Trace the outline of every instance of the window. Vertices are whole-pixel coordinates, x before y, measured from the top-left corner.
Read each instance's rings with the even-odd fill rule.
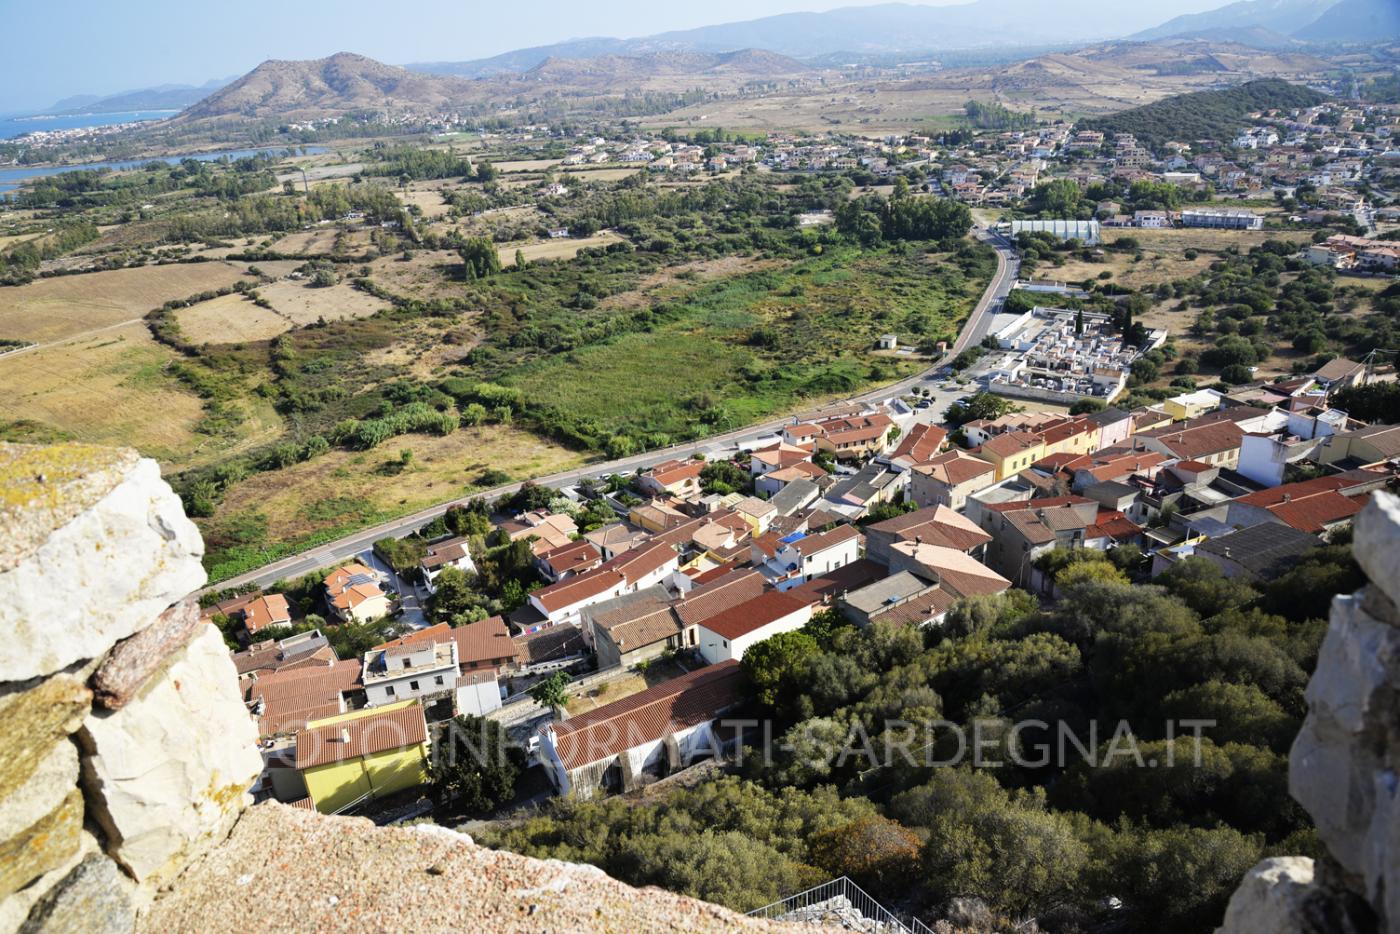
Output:
[[[728,647],[728,643],[727,640],[722,640],[723,647]]]
[[[395,689],[393,685],[389,685],[385,687],[386,695],[391,697],[395,696]]]
[[[435,683],[440,686],[444,684],[443,676],[439,675],[435,677]]]
[[[408,669],[412,667],[411,660],[412,659],[406,658],[403,661],[402,667],[405,669]]]
[[[411,691],[417,692],[419,689],[419,682],[415,680],[409,682],[409,687]]]

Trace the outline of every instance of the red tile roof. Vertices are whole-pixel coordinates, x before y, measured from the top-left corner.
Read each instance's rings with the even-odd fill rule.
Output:
[[[763,593],[765,585],[762,575],[753,569],[728,569],[719,577],[708,580],[696,579],[698,586],[674,605],[675,612],[683,624],[687,626],[703,622],[718,614],[755,598]]]
[[[1011,431],[994,436],[983,443],[977,450],[1002,458],[1012,456],[1040,445],[1042,441],[1038,436],[1022,431]]]
[[[891,460],[904,458],[914,462],[925,462],[935,456],[947,438],[948,432],[939,426],[928,424],[916,424],[902,440],[890,456]]]
[[[663,738],[672,732],[712,720],[738,704],[744,697],[745,677],[737,662],[731,660],[697,670],[546,728],[553,729],[555,749],[565,769],[571,771],[621,753],[635,746]]]
[[[244,609],[244,626],[250,634],[270,626],[290,623],[290,608],[285,596],[278,593],[259,597],[249,602]]]
[[[303,730],[298,734],[296,767],[300,770],[421,744],[427,741],[427,729],[423,708],[414,704],[404,708],[372,714],[347,721]]]
[[[939,455],[924,464],[917,465],[912,469],[950,486],[956,486],[983,475],[993,475],[995,471],[993,464],[959,450],[952,450]]]
[[[613,570],[601,567],[534,591],[532,596],[550,613],[578,604],[625,585],[627,581],[625,576]]]
[[[459,667],[466,669],[485,663],[502,664],[508,661],[514,661],[518,656],[518,651],[501,616],[493,616],[482,620],[452,629],[450,635],[457,643]]]
[[[801,599],[779,591],[768,591],[753,599],[721,612],[703,622],[704,628],[727,639],[735,639],[804,609],[809,604]]]

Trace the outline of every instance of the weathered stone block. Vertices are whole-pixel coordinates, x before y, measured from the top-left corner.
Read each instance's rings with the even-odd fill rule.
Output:
[[[1279,857],[1263,860],[1248,873],[1230,900],[1222,926],[1217,929],[1217,934],[1360,934],[1367,929],[1367,919],[1353,916],[1360,907],[1345,893],[1332,892],[1315,882],[1313,860],[1302,857]]]
[[[79,849],[61,865],[46,873],[17,892],[7,897],[0,898],[0,931],[17,931],[27,919],[33,906],[59,883],[84,859],[101,849],[95,837],[85,829],[80,835]]]
[[[125,705],[142,687],[151,676],[162,668],[169,658],[185,646],[201,624],[198,605],[192,600],[185,600],[169,608],[151,625],[117,644],[95,673],[91,682],[97,701],[104,707],[115,710]]]
[[[73,788],[54,810],[14,837],[0,842],[0,898],[8,896],[60,865],[78,850],[84,811],[82,794]]]
[[[0,524],[7,532],[0,544],[0,631],[10,636],[6,652],[0,654],[0,681],[22,680],[56,672],[78,661],[102,656],[119,640],[152,623],[162,611],[203,584],[206,576],[201,564],[203,545],[196,527],[184,515],[180,501],[161,478],[158,465],[131,452],[83,445],[33,446],[0,444]]]
[[[261,769],[261,757],[256,748],[256,730],[239,696],[236,671],[216,628],[205,624],[162,673],[117,712],[94,711],[78,734],[83,750],[83,781],[93,816],[105,832],[109,854],[141,882],[163,882],[176,875],[189,859],[227,834],[247,799],[246,791]]]
[[[27,782],[39,764],[49,756],[54,746],[78,729],[90,706],[91,694],[81,678],[65,673],[45,679],[0,686],[0,749],[6,752],[0,756],[0,797],[6,796]]]
[[[1378,908],[1381,896],[1398,900],[1390,916],[1400,920],[1400,850],[1393,838],[1400,811],[1396,804],[1397,782],[1391,757],[1400,746],[1400,628],[1371,617],[1363,607],[1363,598],[1355,596],[1335,598],[1329,628],[1320,650],[1317,667],[1306,691],[1309,712],[1290,753],[1290,792],[1311,814],[1319,835],[1341,868],[1362,886],[1365,897]]]
[[[7,790],[0,799],[0,841],[15,838],[59,807],[70,792],[78,786],[79,762],[77,748],[71,741],[63,740],[56,744],[40,762],[26,781],[18,786]]]
[[[27,920],[20,929],[21,934],[38,934],[45,931],[82,931],[91,934],[125,934],[134,930],[136,911],[132,892],[133,885],[112,860],[100,854],[93,854],[84,860],[35,904]]]
[[[1353,553],[1372,584],[1384,592],[1395,605],[1400,606],[1400,498],[1379,490],[1354,521]],[[1393,624],[1400,625],[1400,620],[1393,620]]]

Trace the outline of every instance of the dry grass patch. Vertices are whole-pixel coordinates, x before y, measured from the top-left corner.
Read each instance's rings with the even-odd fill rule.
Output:
[[[330,225],[309,230],[300,231],[289,234],[274,241],[271,249],[279,253],[290,254],[324,254],[332,252],[335,245],[338,230]]]
[[[244,276],[238,267],[226,263],[210,262],[195,264],[176,264],[107,271],[37,280],[21,286],[0,288],[0,336],[44,343],[64,339],[139,319],[168,300],[185,298],[196,293],[228,287]]]
[[[542,172],[560,164],[560,159],[538,159],[536,160],[527,160],[505,161],[493,163],[494,167],[501,173],[524,172]]]
[[[209,529],[239,522],[239,517],[256,513],[266,518],[265,542],[292,541],[327,529],[348,525],[375,515],[408,513],[465,494],[488,467],[503,470],[518,478],[547,475],[583,464],[583,456],[518,428],[496,425],[460,430],[445,437],[414,435],[400,436],[369,452],[333,451],[319,458],[276,471],[254,475],[230,490],[214,518],[200,524]],[[399,461],[400,450],[413,450],[412,463],[404,468]]]
[[[415,182],[408,189],[395,192],[399,199],[407,206],[416,206],[422,213],[422,217],[432,220],[448,215],[449,205],[444,201],[442,193],[444,186],[444,182]]]
[[[640,167],[635,166],[631,167],[618,167],[595,169],[565,169],[562,174],[569,179],[579,179],[585,181],[602,182],[618,181],[644,170]]]
[[[200,401],[165,372],[174,354],[154,341],[144,323],[129,325],[95,336],[0,358],[0,410],[12,417],[29,419],[48,425],[81,441],[133,447],[168,464],[183,462],[197,441],[193,429],[203,413]]]
[[[293,322],[277,312],[260,307],[247,297],[234,293],[203,302],[177,312],[176,319],[185,337],[194,344],[223,344],[270,339],[292,328]]]
[[[378,258],[371,265],[371,279],[394,294],[418,299],[451,298],[461,296],[463,287],[458,272],[462,264],[461,258],[453,251],[415,251],[407,261],[398,256]],[[513,264],[513,255],[504,259]]]
[[[527,262],[544,259],[571,259],[581,250],[588,247],[604,246],[618,242],[622,242],[624,238],[610,231],[604,231],[587,238],[563,238],[531,243],[519,242],[501,244],[497,250],[503,267],[514,265],[516,251],[523,253]]]
[[[348,318],[368,317],[387,307],[385,302],[346,283],[325,287],[313,287],[301,281],[285,279],[258,287],[258,293],[271,304],[275,310],[290,321],[289,326],[302,326],[314,323],[323,317],[327,321]]]

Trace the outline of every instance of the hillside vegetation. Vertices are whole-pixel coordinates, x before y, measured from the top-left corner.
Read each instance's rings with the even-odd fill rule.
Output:
[[[1080,127],[1110,134],[1131,133],[1142,143],[1155,151],[1167,140],[1225,139],[1232,136],[1252,112],[1277,109],[1286,110],[1315,106],[1326,98],[1314,90],[1279,79],[1261,79],[1223,90],[1199,92],[1175,96],[1106,117],[1083,121]]]

